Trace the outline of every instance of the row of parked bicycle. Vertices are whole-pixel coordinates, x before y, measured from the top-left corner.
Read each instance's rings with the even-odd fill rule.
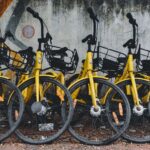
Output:
[[[40,15],[28,6],[27,11],[32,14],[34,18],[40,20],[41,30],[41,37],[37,39],[39,44],[36,53],[30,47],[25,50],[13,51],[6,43],[7,38],[14,38],[10,31],[6,32],[4,37],[0,37],[0,70],[1,68],[0,84],[0,142],[8,137],[14,132],[23,141],[32,144],[42,144],[52,142],[63,134],[68,134],[67,130],[76,139],[83,143],[93,145],[99,145],[108,144],[117,140],[120,136],[129,141],[142,143],[150,141],[150,58],[150,51],[142,48],[137,41],[138,25],[130,13],[126,14],[129,21],[133,28],[133,37],[122,46],[127,48],[127,54],[101,46],[97,40],[98,20],[97,15],[93,12],[92,8],[88,8],[87,10],[93,22],[93,33],[85,37],[82,41],[88,45],[85,59],[82,62],[82,67],[79,73],[75,74],[79,59],[77,50],[71,50],[66,47],[60,48],[52,44],[52,37],[48,31],[45,34],[44,30],[46,25]],[[47,68],[43,68],[43,61],[45,57],[49,65]],[[64,78],[68,74],[74,74],[68,79]]]

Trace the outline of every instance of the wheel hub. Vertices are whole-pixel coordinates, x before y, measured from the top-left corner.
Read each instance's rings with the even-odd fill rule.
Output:
[[[94,117],[99,117],[101,114],[102,110],[100,106],[96,106],[98,107],[96,109],[93,105],[90,110],[90,114]]]
[[[34,114],[41,115],[39,116],[44,115],[45,115],[47,111],[47,107],[45,105],[44,106],[42,102],[45,101],[43,102],[47,101],[45,99],[39,102],[34,102],[31,107],[32,113]]]
[[[145,108],[141,105],[137,106],[134,106],[133,111],[133,113],[137,115],[138,116],[144,115],[143,114],[144,112],[146,108]]]

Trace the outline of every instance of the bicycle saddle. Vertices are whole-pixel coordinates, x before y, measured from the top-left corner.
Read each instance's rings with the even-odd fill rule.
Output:
[[[66,52],[68,49],[67,47],[63,47],[63,48],[58,49],[60,50],[51,50],[52,55],[54,56],[55,55],[59,55],[63,57],[66,56],[68,56]]]
[[[32,47],[28,47],[27,49],[23,50],[19,50],[19,52],[18,52],[20,55],[29,54],[33,56],[35,56],[35,52],[34,52]]]

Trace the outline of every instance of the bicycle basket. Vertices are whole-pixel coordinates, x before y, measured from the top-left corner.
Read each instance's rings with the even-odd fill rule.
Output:
[[[60,72],[71,74],[75,72],[76,71],[79,59],[79,57],[76,49],[72,50],[69,49],[65,47],[62,48],[52,45],[45,44],[45,56],[51,68],[56,71],[62,71]]]
[[[8,68],[14,71],[21,73],[31,72],[32,69],[34,65],[34,60],[33,56],[30,51],[32,51],[31,48],[25,49],[27,50],[22,50],[19,52],[14,51],[9,48],[4,42],[2,47],[2,44],[0,47],[0,53],[1,65],[5,65]]]
[[[149,72],[150,74],[150,50],[149,50],[139,47],[139,55],[140,55],[137,61],[137,70],[140,71],[145,72]]]
[[[115,50],[102,46],[99,45],[97,48],[97,51],[94,53],[98,54],[96,55],[96,59],[100,59],[98,67],[100,71],[102,71],[104,73],[108,73],[106,74],[112,75],[112,74],[121,72],[123,69],[124,68],[127,57],[125,54]]]

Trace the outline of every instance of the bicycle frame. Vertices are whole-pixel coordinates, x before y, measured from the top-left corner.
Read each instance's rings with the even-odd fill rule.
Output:
[[[118,76],[115,80],[115,84],[118,84],[116,83],[123,81],[121,80],[130,79],[132,84],[130,88],[130,86],[127,87],[127,91],[131,90],[130,94],[131,92],[133,97],[134,103],[137,107],[138,106],[140,105],[139,99],[138,97],[137,88],[135,80],[134,69],[134,61],[133,56],[134,55],[130,54],[129,53],[126,65],[124,69],[124,70],[123,74],[119,77]]]
[[[41,100],[39,99],[43,99],[44,95],[44,94],[49,87],[51,86],[50,84],[45,87],[45,89],[42,89],[44,88],[40,85],[39,78],[41,76],[48,76],[52,78],[54,78],[58,80],[58,78],[61,83],[64,83],[64,77],[62,73],[57,74],[57,73],[52,72],[44,74],[41,74],[42,67],[43,53],[45,52],[38,50],[37,50],[36,54],[35,65],[33,69],[33,71],[31,75],[30,76],[28,75],[22,75],[18,83],[19,83],[18,86],[19,86],[31,78],[35,77],[35,83],[36,99],[38,103]],[[26,103],[27,102],[28,102],[32,95],[32,93],[34,89],[34,87],[28,87],[24,92],[23,90],[23,95]],[[57,95],[58,96],[59,96],[61,100],[64,100],[64,94],[62,90],[61,90],[58,86],[56,91]]]
[[[98,85],[94,84],[93,78],[96,77],[101,77],[103,79],[107,80],[108,78],[101,76],[96,76],[97,73],[95,72],[93,72],[93,52],[88,51],[86,57],[86,58],[83,64],[83,67],[79,75],[77,80],[68,87],[70,88],[77,82],[84,79],[88,78],[90,82],[89,87],[89,91],[88,91],[92,98],[92,103],[95,108],[97,107],[97,102],[96,98],[97,92],[96,88],[97,86]],[[72,98],[75,100],[80,90],[79,88],[78,90],[77,90],[72,94]],[[78,100],[82,103],[86,103],[84,101],[80,100]]]

